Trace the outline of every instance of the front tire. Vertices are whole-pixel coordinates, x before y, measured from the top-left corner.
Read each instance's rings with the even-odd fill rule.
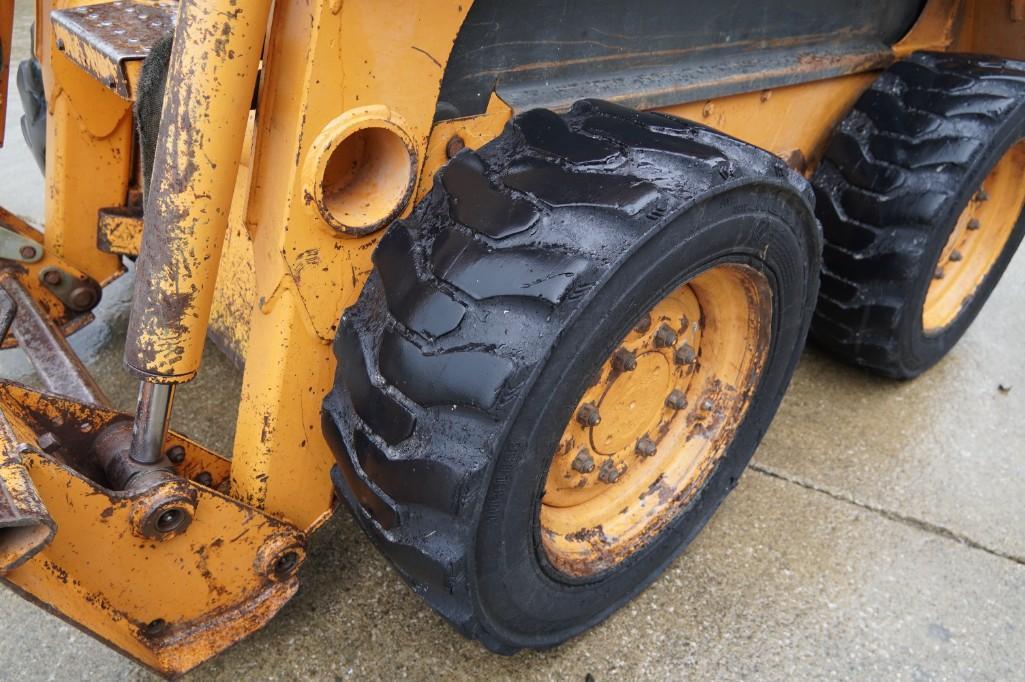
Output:
[[[735,485],[780,404],[804,343],[817,291],[820,241],[806,183],[772,155],[721,134],[669,116],[639,113],[603,102],[583,101],[564,117],[540,109],[518,116],[501,136],[475,152],[461,152],[439,173],[433,189],[410,217],[391,226],[374,255],[375,268],[357,304],[343,316],[335,351],[340,361],[336,386],[325,401],[325,430],[338,455],[335,483],[358,521],[417,592],[465,634],[500,652],[553,646],[599,622],[644,588],[686,547]],[[588,396],[606,396],[629,375],[634,382],[606,416],[624,429],[606,442],[579,413]],[[560,514],[577,487],[590,487],[588,515]],[[574,462],[582,448],[578,438],[595,448],[593,467]],[[643,375],[641,363],[623,364],[626,347],[658,372]],[[649,405],[647,416],[629,413],[639,404]],[[573,530],[576,517],[591,524]]]

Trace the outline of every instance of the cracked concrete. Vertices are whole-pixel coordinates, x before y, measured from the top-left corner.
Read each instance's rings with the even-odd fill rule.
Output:
[[[980,319],[951,356],[922,379],[904,383],[887,382],[835,363],[813,349],[807,352],[777,418],[740,485],[688,551],[643,595],[591,632],[553,651],[498,657],[461,638],[412,594],[344,514],[333,520],[314,538],[300,593],[268,627],[188,676],[195,680],[280,679],[574,679],[578,680],[706,678],[1019,679],[1025,636],[1020,620],[1025,606],[1025,376],[1021,339],[1025,334],[1025,255],[1018,256]],[[151,679],[148,673],[72,628],[5,591],[0,591],[0,680]],[[198,381],[182,390],[176,405],[175,427],[220,450],[230,448],[240,376],[215,350],[208,351]],[[119,366],[131,284],[127,278],[106,291],[98,321],[72,340],[117,406],[131,406],[136,385]],[[39,223],[42,209],[41,180],[21,141],[13,102],[6,146],[0,153],[0,203]],[[32,373],[17,350],[0,352],[0,375],[32,382]],[[25,52],[29,3],[20,3],[17,52]]]

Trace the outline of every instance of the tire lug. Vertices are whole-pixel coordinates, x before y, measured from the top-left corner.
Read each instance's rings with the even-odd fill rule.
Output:
[[[625,348],[619,348],[614,354],[612,360],[612,365],[615,370],[622,372],[629,372],[634,371],[637,367],[637,361],[636,354]]]
[[[601,421],[601,416],[597,407],[592,403],[586,403],[580,407],[576,415],[577,420],[582,426],[589,427],[597,426]]]
[[[636,454],[645,457],[650,457],[656,454],[657,447],[654,441],[646,435],[638,440],[635,447]]]
[[[684,392],[678,389],[674,389],[666,399],[665,404],[671,409],[679,411],[687,407],[687,402]]]
[[[967,229],[973,231],[980,229],[981,225],[979,219],[973,218],[968,221],[967,225]]]
[[[623,470],[621,470],[616,466],[615,462],[611,457],[603,463],[598,475],[598,479],[603,482],[609,484],[615,483],[625,471],[625,466]]]
[[[677,341],[677,333],[668,325],[663,323],[656,332],[654,338],[654,345],[658,348],[664,348],[674,346]]]
[[[674,360],[677,365],[688,365],[693,364],[696,359],[696,352],[689,344],[683,343],[676,351],[674,354]]]
[[[571,464],[572,469],[578,473],[587,474],[592,472],[595,467],[593,458],[590,452],[587,448],[581,448],[574,459]]]
[[[963,254],[959,251],[955,250],[950,253],[949,260],[952,262],[959,262],[963,260]]]

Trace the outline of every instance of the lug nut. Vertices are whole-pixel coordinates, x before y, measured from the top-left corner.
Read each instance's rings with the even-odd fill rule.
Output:
[[[659,348],[671,347],[677,342],[677,335],[675,331],[666,324],[663,323],[656,332],[654,339],[655,346]]]
[[[650,457],[656,454],[657,447],[654,441],[646,435],[638,440],[635,447],[635,452],[639,455],[645,457]]]
[[[169,461],[174,464],[181,464],[185,458],[185,449],[181,446],[174,446],[169,448],[166,454]]]
[[[591,473],[595,467],[593,459],[590,452],[587,448],[582,448],[577,454],[572,463],[571,466],[573,470],[579,473],[586,474]]]
[[[646,333],[650,330],[652,323],[650,315],[645,315],[638,321],[634,327],[634,331],[638,333]]]
[[[976,192],[975,199],[978,202],[986,202],[989,198],[989,194],[983,189],[981,187],[977,193]]]
[[[950,253],[949,260],[952,262],[958,262],[963,260],[963,254],[959,251],[955,250]]]
[[[937,280],[942,280],[945,276],[945,272],[941,267],[937,267],[934,272],[933,278]]]
[[[971,218],[967,224],[967,229],[973,231],[980,229],[981,225],[979,219]]]
[[[579,408],[576,416],[577,420],[583,427],[593,427],[598,425],[601,421],[601,417],[597,407],[592,403],[586,403]]]
[[[624,348],[619,348],[614,354],[612,360],[612,366],[616,371],[625,372],[634,371],[637,367],[637,361],[636,354]]]
[[[22,247],[18,250],[21,257],[27,260],[30,260],[36,257],[37,253],[36,247],[27,245]]]
[[[44,272],[43,277],[43,281],[47,284],[53,286],[57,286],[61,284],[63,280],[62,274],[57,269],[51,269]]]
[[[203,471],[196,475],[194,479],[195,483],[196,483],[205,487],[212,487],[213,483],[213,477],[209,472]]]
[[[666,399],[665,404],[672,409],[678,411],[687,407],[687,401],[685,395],[681,390],[675,388]]]
[[[696,352],[689,344],[685,343],[678,348],[674,354],[674,360],[676,364],[683,365],[688,365],[693,364],[696,359]]]
[[[615,483],[626,469],[621,470],[617,467],[613,459],[609,458],[603,463],[598,475],[598,479],[603,482],[609,484]]]

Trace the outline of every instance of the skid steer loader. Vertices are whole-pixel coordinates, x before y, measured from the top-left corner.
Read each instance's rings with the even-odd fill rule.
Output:
[[[0,381],[0,575],[9,587],[164,676],[181,675],[267,623],[297,590],[308,535],[344,506],[417,593],[461,632],[499,653],[556,645],[598,623],[651,583],[697,534],[740,477],[778,407],[808,336],[841,359],[894,378],[913,378],[938,361],[958,341],[996,284],[1025,231],[1025,39],[1025,0],[702,1],[281,0],[36,0],[33,57],[17,66],[23,133],[45,173],[45,224],[40,232],[6,211],[0,213],[0,326],[4,347],[21,347],[36,368],[43,390]],[[234,450],[219,454],[167,428],[176,386],[195,378],[207,336],[244,370]],[[134,295],[123,360],[140,385],[134,414],[115,412],[65,340],[89,322],[106,285],[125,273],[134,261]],[[13,2],[0,3],[4,77],[9,69]]]

